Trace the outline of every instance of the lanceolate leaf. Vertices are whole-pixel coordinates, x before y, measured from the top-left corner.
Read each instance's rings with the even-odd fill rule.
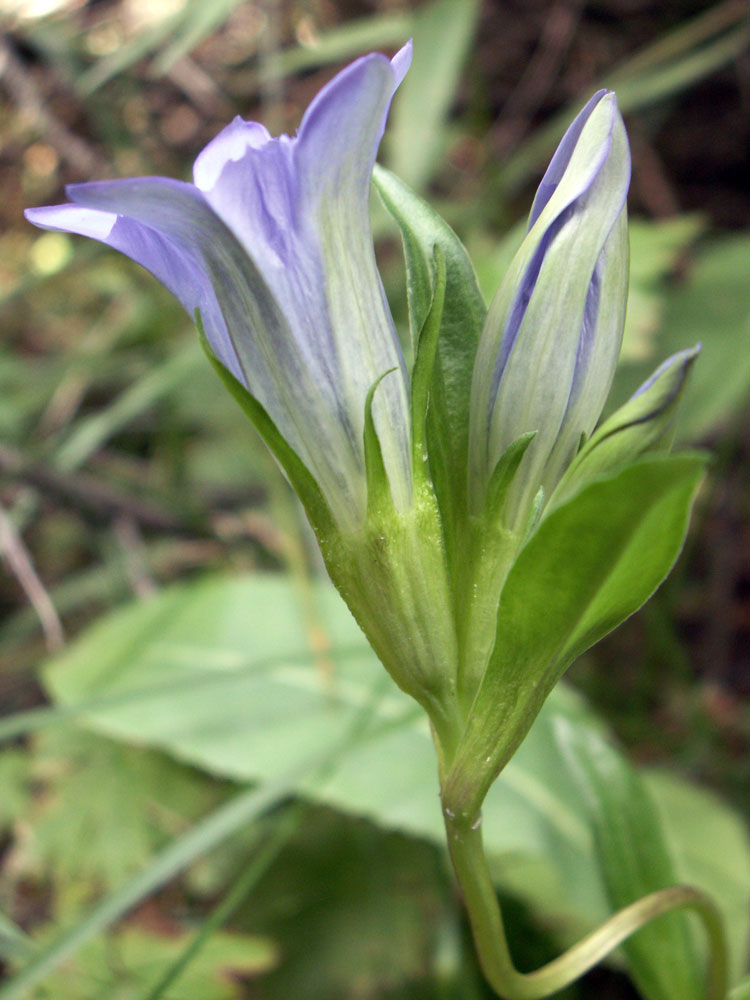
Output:
[[[654,891],[674,885],[679,881],[666,841],[660,818],[647,787],[633,767],[602,737],[591,730],[571,726],[560,716],[555,726],[558,743],[582,789],[594,833],[594,845],[612,909],[618,909]],[[704,994],[704,972],[685,913],[677,912],[660,918],[646,926],[624,944],[632,975],[645,1000],[700,1000]]]
[[[304,604],[288,578],[257,575],[202,579],[169,588],[149,602],[137,602],[104,618],[67,649],[46,671],[46,687],[60,704],[79,707],[77,716],[85,725],[125,741],[155,747],[219,776],[262,783],[256,795],[267,804],[290,789],[377,823],[443,844],[444,836],[431,738],[422,712],[391,683],[332,586],[314,583]],[[560,715],[573,727],[599,728],[591,715],[569,689],[559,684],[547,701],[531,732],[488,796],[483,813],[484,840],[499,882],[553,921],[570,942],[610,913],[593,849],[592,831],[582,792],[555,738]],[[667,801],[665,820],[680,868],[680,881],[696,882],[715,896],[736,931],[736,957],[741,968],[750,859],[739,821],[722,806],[692,789],[688,809],[674,793]],[[44,960],[47,969],[125,910],[175,871],[174,858],[194,858],[195,851],[171,850],[92,916],[81,935],[74,930]],[[713,868],[694,849],[696,825],[708,808],[711,818],[711,844],[720,844],[721,858]],[[310,779],[317,762],[333,754],[335,762],[322,785]],[[368,723],[341,754],[342,739],[366,711]],[[189,843],[206,845],[205,835],[197,830]],[[254,798],[241,815],[258,814]],[[327,639],[327,651],[321,655],[321,637]],[[664,797],[662,784],[656,786],[660,803]]]
[[[453,557],[456,519],[466,506],[469,406],[475,354],[486,311],[471,262],[463,246],[450,228],[427,204],[391,173],[376,165],[373,179],[386,207],[401,230],[407,269],[408,300],[413,360],[416,345],[432,302],[435,283],[435,248],[439,246],[445,261],[446,279],[445,302],[431,388],[428,418],[428,436],[431,472],[446,527],[449,560]]]
[[[683,546],[692,501],[703,473],[704,458],[697,454],[643,459],[611,477],[595,482],[543,519],[513,565],[501,595],[495,648],[483,679],[450,782],[457,804],[470,786],[476,805],[525,735],[547,694],[572,661],[641,606],[665,578]]]

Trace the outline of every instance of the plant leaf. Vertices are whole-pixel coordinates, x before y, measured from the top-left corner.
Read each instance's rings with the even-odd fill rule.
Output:
[[[478,802],[526,734],[548,693],[573,660],[638,609],[662,582],[682,548],[694,495],[702,477],[705,459],[696,453],[644,459],[611,476],[593,483],[544,518],[516,559],[501,594],[495,647],[478,692],[454,766],[447,796],[459,807],[471,788]]]
[[[618,909],[654,891],[675,885],[679,879],[668,849],[659,814],[645,784],[635,770],[608,742],[592,732],[572,727],[561,718],[555,730],[561,752],[567,756],[573,773],[581,785],[594,834],[595,849],[612,908]],[[685,914],[680,912],[667,915],[648,924],[623,944],[633,979],[646,1000],[701,1000],[704,993],[702,964]]]
[[[446,143],[445,123],[473,37],[480,6],[477,0],[433,0],[418,9],[414,16],[412,31],[414,54],[410,70],[401,87],[391,115],[388,134],[387,161],[390,168],[410,186],[421,191],[442,158]],[[435,66],[440,66],[440,73],[435,72]]]
[[[444,836],[433,748],[424,715],[388,678],[331,585],[315,583],[304,607],[294,584],[282,576],[215,577],[169,588],[151,601],[126,607],[95,624],[44,672],[46,685],[59,703],[72,707],[86,726],[121,740],[157,748],[217,775],[243,781],[278,782],[279,795],[293,789],[317,801],[443,846]],[[496,881],[554,923],[562,945],[571,942],[607,916],[609,909],[593,849],[593,834],[579,787],[559,749],[554,730],[561,715],[573,726],[599,730],[600,725],[573,692],[559,684],[547,701],[529,735],[490,792],[484,805],[483,830]],[[678,822],[670,830],[683,879],[693,882],[693,868],[698,868],[697,882],[717,896],[729,919],[750,900],[750,883],[739,878],[732,895],[726,888],[732,873],[715,873],[681,843],[684,823]],[[167,850],[114,905],[107,899],[84,930],[89,937],[176,871],[186,855],[183,847]],[[371,727],[336,760],[322,784],[311,779],[311,760],[335,751],[337,738],[367,704],[372,706]],[[717,838],[723,844],[734,817],[713,811]],[[736,870],[748,871],[750,854],[734,833]],[[63,959],[80,939],[70,933],[47,961]],[[195,850],[206,841],[196,830]],[[247,815],[256,815],[248,792]]]
[[[750,834],[738,815],[734,814],[721,800],[704,789],[686,783],[665,772],[648,770],[643,776],[661,817],[662,826],[681,881],[698,887],[716,900],[723,912],[730,953],[730,980],[735,981],[746,972],[750,958],[750,908],[747,903],[750,892]]]

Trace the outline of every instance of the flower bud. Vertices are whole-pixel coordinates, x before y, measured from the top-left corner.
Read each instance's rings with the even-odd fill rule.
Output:
[[[628,401],[599,426],[574,459],[559,483],[550,506],[558,504],[598,476],[609,474],[647,452],[671,445],[676,410],[689,372],[700,351],[700,344],[693,348],[680,351],[670,357],[647,379]]]
[[[492,472],[506,449],[523,434],[536,432],[510,492],[505,509],[506,524],[521,529],[540,486],[547,497],[576,452],[582,436],[592,433],[608,394],[620,350],[626,305],[628,262],[626,199],[630,176],[630,158],[626,134],[614,94],[602,90],[593,97],[571,125],[560,144],[541,183],[532,208],[527,234],[491,304],[478,350],[473,379],[470,441],[471,501],[475,512],[481,511]]]

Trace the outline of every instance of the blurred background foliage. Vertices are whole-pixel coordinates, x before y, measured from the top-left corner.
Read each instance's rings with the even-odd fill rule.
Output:
[[[535,184],[566,123],[597,86],[617,89],[633,148],[631,293],[624,350],[612,401],[623,399],[670,351],[701,341],[704,348],[681,409],[679,441],[709,447],[716,457],[678,569],[649,605],[572,669],[571,679],[641,768],[691,875],[725,896],[739,972],[746,953],[750,862],[743,823],[750,809],[750,443],[749,26],[745,2],[625,0],[0,0],[0,539],[4,572],[0,580],[0,735],[0,955],[5,973],[36,967],[34,982],[0,988],[0,997],[363,1000],[387,998],[486,998],[443,852],[427,740],[413,711],[380,683],[378,671],[314,582],[321,568],[297,506],[254,433],[205,365],[187,317],[152,278],[109,250],[25,225],[22,208],[62,200],[65,182],[156,173],[187,178],[195,154],[235,113],[292,132],[309,100],[345,60],[415,38],[414,65],[395,101],[381,159],[439,207],[468,246],[489,299],[518,242]],[[519,961],[529,967],[553,953],[608,909],[593,847],[550,723],[543,722],[502,785],[486,825]],[[373,205],[381,269],[397,323],[406,319],[399,244],[379,205]],[[617,960],[567,993],[568,997],[635,997]],[[550,710],[595,732],[602,724],[566,689]],[[735,811],[684,784],[684,777],[720,795]],[[104,618],[100,631],[68,646],[91,622]],[[62,660],[42,674],[37,667],[66,646]],[[254,670],[234,672],[251,644]]]

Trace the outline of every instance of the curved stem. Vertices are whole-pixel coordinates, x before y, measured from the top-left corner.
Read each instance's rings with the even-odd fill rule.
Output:
[[[711,959],[706,995],[708,1000],[725,1000],[728,988],[727,957],[722,920],[712,901],[699,890],[685,886],[675,886],[652,893],[618,911],[603,924],[558,958],[533,973],[521,973],[515,968],[508,947],[501,913],[484,854],[480,828],[469,828],[447,812],[445,820],[451,857],[467,908],[480,961],[487,980],[503,1000],[540,1000],[569,985],[598,963],[615,948],[651,920],[673,910],[689,907],[701,918],[709,938]]]

